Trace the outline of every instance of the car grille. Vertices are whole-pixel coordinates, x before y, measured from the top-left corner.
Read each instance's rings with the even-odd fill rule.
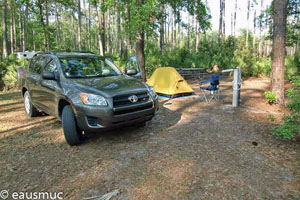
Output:
[[[132,94],[117,96],[113,98],[114,112],[115,115],[119,115],[131,113],[144,110],[147,109],[149,109],[153,107],[153,105],[152,101],[151,101],[148,93],[146,92],[142,93],[135,94],[137,97],[137,101],[135,102],[134,103],[129,100],[129,97],[133,95],[133,94]]]
[[[139,94],[134,94],[137,96],[138,100],[136,103],[132,103],[128,98],[133,95],[127,95],[117,96],[113,98],[113,102],[114,108],[123,107],[123,106],[132,105],[138,103],[146,102],[149,101],[149,95],[146,93],[141,93]]]

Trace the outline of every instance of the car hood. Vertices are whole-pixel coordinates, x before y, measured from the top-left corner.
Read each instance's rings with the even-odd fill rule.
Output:
[[[76,79],[72,80],[72,81],[80,91],[90,93],[97,93],[102,95],[106,97],[112,97],[118,95],[147,91],[147,89],[144,83],[128,76],[123,75],[121,76],[116,76],[106,77],[96,78]]]

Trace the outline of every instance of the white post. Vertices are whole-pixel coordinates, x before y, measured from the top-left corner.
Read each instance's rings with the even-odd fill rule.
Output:
[[[234,72],[233,89],[233,93],[232,106],[235,107],[239,106],[240,104],[240,90],[242,82],[242,76],[241,78],[242,73],[241,69],[239,67],[235,67],[237,68],[224,70],[221,72],[229,72],[233,71]]]

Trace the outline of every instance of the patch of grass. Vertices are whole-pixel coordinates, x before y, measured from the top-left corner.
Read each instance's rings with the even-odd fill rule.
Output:
[[[267,119],[271,121],[271,122],[275,122],[275,117],[274,116],[270,114]]]
[[[277,102],[277,98],[275,93],[270,91],[265,91],[264,94],[265,98],[268,99],[269,104],[271,105]]]

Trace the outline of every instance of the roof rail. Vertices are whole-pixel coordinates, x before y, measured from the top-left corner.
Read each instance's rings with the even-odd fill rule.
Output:
[[[85,53],[96,54],[96,53],[89,51],[71,51],[69,52],[81,53]]]
[[[49,51],[51,52],[38,52],[34,55],[43,54],[48,54],[55,55],[57,53],[53,52]]]
[[[87,53],[96,55],[96,53],[88,51],[69,51],[55,52],[51,51],[49,52],[35,52],[37,53],[33,56],[42,55],[40,54],[45,54],[56,55],[58,53]]]

